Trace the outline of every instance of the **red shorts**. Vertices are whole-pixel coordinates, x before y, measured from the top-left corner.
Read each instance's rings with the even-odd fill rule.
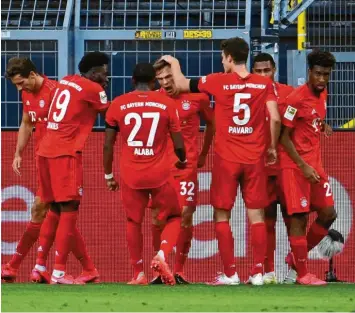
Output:
[[[43,202],[64,202],[81,199],[83,190],[83,179],[82,156],[80,153],[75,156],[62,156],[54,158],[48,158],[40,156],[37,156],[37,162],[39,186],[38,194]]]
[[[120,186],[122,203],[126,212],[127,218],[137,223],[142,223],[145,214],[145,210],[148,206],[149,198],[151,197],[155,207],[159,209],[159,213],[157,219],[160,221],[165,221],[170,216],[181,216],[181,210],[173,179],[172,177],[170,180],[163,185],[157,188],[147,189],[132,189],[121,180],[121,184]]]
[[[264,208],[268,205],[267,184],[267,176],[265,170],[265,163],[263,157],[257,164],[243,164],[231,162],[223,159],[217,154],[214,155],[212,174],[211,193],[211,203],[214,208],[229,210],[233,208],[237,194],[238,186],[240,182],[243,199],[247,208],[250,209],[259,209]]]
[[[282,187],[285,198],[285,202],[288,214],[291,215],[297,213],[308,213],[310,211],[334,206],[334,201],[328,178],[325,174],[321,176],[320,183],[312,184],[306,179],[301,171],[297,169],[282,169],[281,176]]]
[[[184,207],[187,206],[196,208],[197,203],[198,185],[197,173],[197,169],[192,169],[188,170],[184,170],[182,175],[174,177],[177,193],[178,191],[180,207]]]

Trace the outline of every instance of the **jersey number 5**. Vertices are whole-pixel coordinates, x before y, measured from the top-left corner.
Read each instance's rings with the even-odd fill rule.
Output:
[[[241,103],[242,100],[250,99],[251,98],[251,94],[247,93],[236,93],[234,96],[234,103],[233,112],[238,113],[242,110],[244,110],[244,118],[240,120],[239,116],[233,116],[233,121],[236,125],[241,126],[245,125],[249,122],[250,118],[250,107],[245,103]]]
[[[152,147],[154,142],[156,132],[160,116],[160,112],[144,112],[143,111],[142,116],[137,113],[133,112],[132,113],[128,113],[125,117],[124,121],[125,125],[127,125],[131,124],[131,120],[133,119],[135,120],[135,124],[129,136],[128,137],[127,142],[128,146],[137,147],[143,147],[144,145],[143,141],[138,140],[134,140],[136,136],[142,125],[142,118],[144,119],[149,118],[153,119],[148,138],[147,142],[145,146],[150,147]]]
[[[62,90],[57,97],[57,92],[58,94],[59,89],[57,89],[53,98],[53,101],[50,108],[50,112],[52,112],[52,107],[55,101],[55,107],[54,112],[52,116],[54,121],[57,122],[61,122],[63,119],[66,113],[70,100],[71,96],[69,90]]]

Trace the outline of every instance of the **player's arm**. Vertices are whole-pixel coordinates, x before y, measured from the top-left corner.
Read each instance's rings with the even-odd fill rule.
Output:
[[[175,109],[175,105],[174,101],[168,100],[171,102],[168,104],[169,122],[169,130],[171,138],[173,142],[174,150],[175,153],[178,158],[178,162],[174,165],[179,169],[183,169],[185,168],[187,164],[186,153],[184,142],[181,132],[180,123],[177,109]]]
[[[321,122],[321,130],[327,138],[331,136],[333,134],[333,130],[332,127],[323,120]]]
[[[215,95],[216,86],[216,82],[219,78],[219,73],[207,75],[200,78],[187,79],[183,74],[178,60],[170,55],[166,55],[160,58],[170,64],[174,81],[178,91],[179,92],[204,93],[212,95]]]
[[[106,183],[109,191],[113,191],[117,190],[119,186],[118,185],[114,178],[112,165],[113,163],[114,147],[116,140],[118,130],[118,126],[109,111],[106,118],[106,122],[105,137],[103,151],[103,164],[105,176]]]
[[[283,145],[284,149],[293,161],[299,168],[303,173],[306,178],[312,183],[320,182],[320,178],[317,172],[310,166],[309,166],[299,154],[296,149],[291,138],[293,132],[295,127],[296,127],[297,109],[290,106],[288,106],[282,120],[283,124],[283,130],[281,135],[280,142]]]
[[[173,141],[174,149],[174,151],[177,157],[178,157],[178,161],[175,165],[176,167],[180,169],[184,169],[186,166],[187,165],[186,152],[182,135],[180,131],[176,132],[172,132],[172,130],[170,133],[172,141]]]
[[[23,112],[21,124],[19,129],[16,147],[14,159],[12,164],[13,170],[14,170],[16,174],[21,175],[19,169],[21,165],[23,152],[27,145],[29,141],[34,127],[30,117],[28,113],[27,112]]]
[[[198,168],[202,168],[205,164],[206,158],[210,149],[211,143],[212,145],[214,135],[215,133],[215,129],[214,116],[212,108],[210,106],[210,102],[208,97],[206,95],[206,100],[203,100],[203,102],[201,105],[200,115],[204,120],[206,124],[206,129],[205,127],[203,146],[199,156],[198,163]]]
[[[267,101],[266,103],[270,118],[270,122],[271,140],[271,144],[270,148],[275,149],[279,140],[281,128],[281,120],[280,115],[278,109],[278,105],[276,101],[274,100],[270,100],[272,101]]]

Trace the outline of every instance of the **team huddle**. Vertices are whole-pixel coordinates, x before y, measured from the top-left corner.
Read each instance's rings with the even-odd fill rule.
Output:
[[[198,201],[198,169],[204,166],[211,145],[213,144],[213,161],[210,197],[214,212],[215,233],[224,271],[217,275],[211,285],[240,285],[234,257],[234,238],[229,224],[239,185],[251,227],[253,262],[247,283],[258,285],[276,283],[274,260],[276,241],[275,229],[278,204],[280,205],[291,249],[286,258],[290,270],[285,280],[305,285],[323,285],[327,283],[307,271],[307,253],[320,243],[337,217],[328,177],[323,168],[320,155],[320,140],[322,133],[328,137],[333,130],[324,122],[326,113],[327,85],[335,59],[329,52],[314,51],[308,55],[308,82],[296,89],[273,81],[276,69],[273,58],[264,52],[254,58],[253,73],[249,73],[246,65],[249,54],[249,45],[242,38],[231,38],[222,42],[222,62],[225,73],[215,73],[196,79],[187,79],[181,71],[179,61],[171,56],[163,56],[153,64],[137,64],[133,72],[132,79],[135,90],[115,98],[110,104],[105,92],[108,82],[108,58],[104,53],[94,52],[86,54],[79,64],[80,74],[67,76],[56,82],[38,73],[33,63],[28,58],[13,58],[8,63],[6,75],[22,93],[23,113],[13,164],[14,170],[19,176],[23,152],[35,126],[36,160],[38,188],[32,210],[32,216],[10,262],[2,266],[1,277],[3,282],[14,282],[21,263],[35,242],[39,240],[36,263],[31,274],[31,281],[40,283],[63,284],[82,284],[100,281],[99,273],[89,256],[83,239],[76,226],[83,187],[82,151],[99,112],[105,117],[106,125],[103,158],[104,177],[109,191],[120,191],[121,201],[125,210],[127,243],[134,276],[128,284],[141,285],[149,284],[143,269],[143,242],[142,225],[147,208],[152,211],[152,233],[155,255],[151,261],[154,277],[150,284],[189,284],[184,268],[193,236],[193,217]],[[71,251],[83,267],[82,274],[75,278],[66,273],[67,258]],[[118,180],[113,173],[114,146],[119,131],[122,142]],[[46,270],[48,253],[55,241],[55,262],[52,276]],[[198,152],[198,137],[201,116],[206,123],[203,146]],[[176,245],[175,268],[170,268],[166,259]],[[307,232],[307,217],[312,210],[318,215]],[[212,110],[209,95],[214,97],[215,104]],[[161,88],[156,90],[156,80]]]

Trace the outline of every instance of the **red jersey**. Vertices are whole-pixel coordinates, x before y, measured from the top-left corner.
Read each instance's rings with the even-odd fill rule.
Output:
[[[294,129],[292,134],[291,139],[299,155],[311,166],[316,168],[321,166],[320,140],[321,136],[321,121],[325,118],[326,112],[327,89],[326,89],[321,93],[319,98],[315,96],[309,88],[307,84],[305,84],[297,88],[286,98],[282,120],[283,125]],[[280,163],[282,168],[297,168],[297,166],[285,151],[280,152]]]
[[[216,128],[214,150],[221,158],[233,162],[247,164],[254,164],[259,161],[264,153],[269,136],[266,130],[266,102],[272,100],[276,101],[276,97],[271,79],[254,74],[250,74],[244,78],[240,77],[237,73],[218,73],[205,76],[200,79],[198,86],[200,92],[208,93],[214,96],[215,100],[215,118]]]
[[[25,91],[22,91],[23,112],[28,114],[32,122],[36,129],[34,133],[35,141],[35,151],[37,151],[39,147],[39,144],[44,135],[46,131],[48,113],[57,85],[57,81],[51,80],[44,76],[43,75],[44,80],[41,87],[39,91],[35,93],[29,93]]]
[[[74,155],[78,152],[82,151],[87,138],[93,127],[98,111],[103,111],[107,109],[109,105],[105,91],[99,84],[79,75],[71,75],[63,78],[58,84],[53,101],[50,108],[48,116],[47,132],[41,142],[37,154],[42,156],[51,158],[66,155]]]
[[[210,99],[206,94],[200,93],[182,93],[177,96],[170,98],[175,101],[175,106],[178,111],[178,115],[179,115],[181,132],[183,137],[186,151],[186,157],[188,161],[187,169],[197,169],[197,163],[199,154],[198,147],[198,137],[200,126],[200,113],[206,121],[212,121],[213,117],[213,110],[210,106]],[[175,176],[182,172],[174,166],[178,160],[174,152],[172,141],[169,141],[172,164],[172,169]],[[163,88],[159,92],[166,94]]]
[[[115,98],[106,114],[106,121],[110,126],[119,127],[121,133],[122,143],[122,147],[120,159],[120,175],[124,182],[132,189],[148,189],[160,187],[171,177],[171,166],[168,155],[169,151],[168,142],[170,139],[169,132],[180,132],[180,124],[178,114],[173,100],[155,91],[134,91]]]
[[[276,92],[280,115],[283,110],[283,108],[282,107],[288,95],[290,95],[294,88],[285,84],[277,83],[279,82],[274,82]],[[266,168],[269,176],[275,176],[277,175],[280,168],[279,162],[279,158],[278,158],[276,163],[272,165],[268,165]],[[278,154],[280,154],[282,149],[282,147],[279,143],[277,149],[278,150]]]

